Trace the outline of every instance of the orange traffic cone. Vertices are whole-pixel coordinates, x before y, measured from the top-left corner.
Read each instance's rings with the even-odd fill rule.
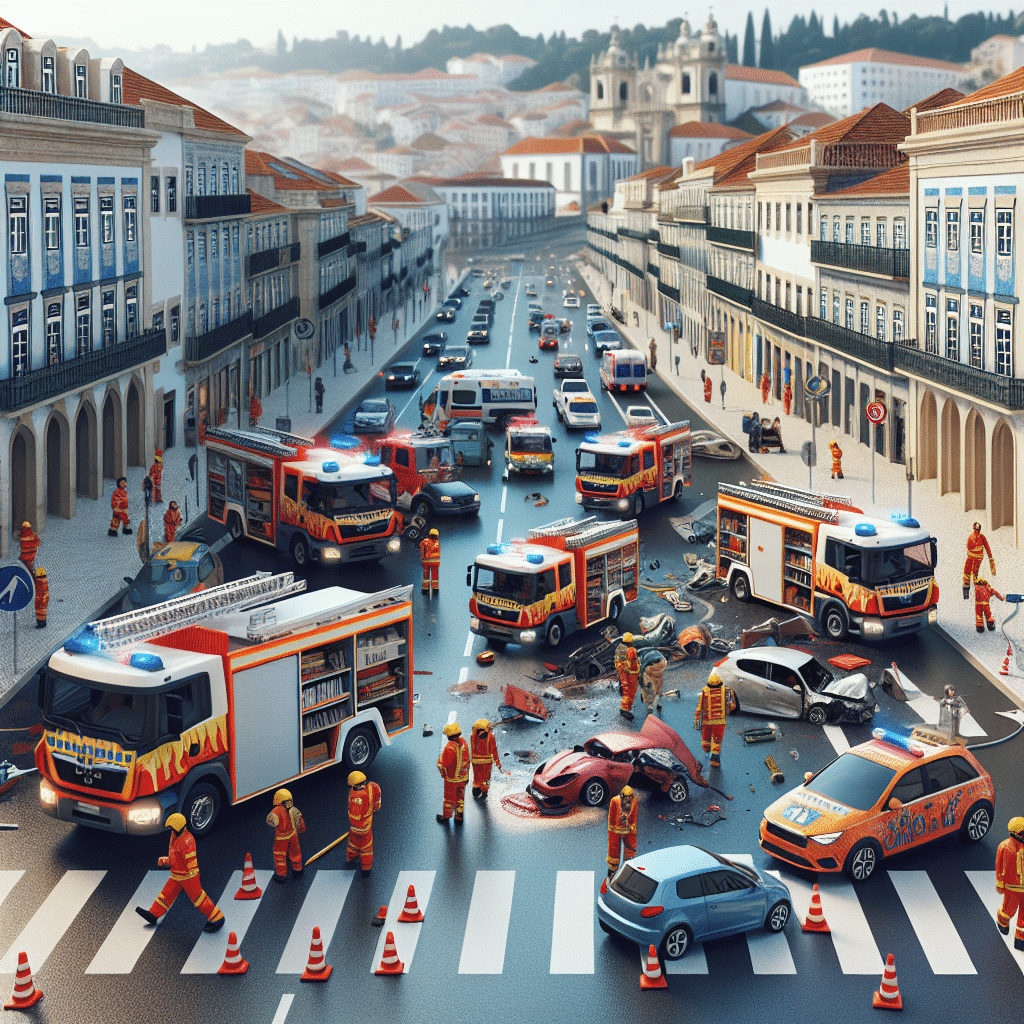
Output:
[[[415,891],[414,885],[410,884],[408,888],[405,904],[403,910],[398,917],[396,921],[403,922],[420,922],[424,920],[424,916],[418,907],[418,903]]]
[[[657,954],[656,948],[653,944],[649,946],[647,959],[640,980],[641,989],[660,989],[668,987],[660,966]]]
[[[806,919],[801,927],[803,931],[830,933],[830,929],[823,916],[822,907],[817,882],[813,886],[812,898]]]
[[[1012,647],[1008,642],[1008,647],[1007,654],[1004,658],[999,672],[1000,675],[1009,675],[1010,661],[1013,656],[1012,651]]]
[[[390,930],[386,936],[385,946],[380,965],[374,972],[376,974],[401,974],[404,970],[404,964],[399,960],[393,934]]]
[[[377,927],[382,927],[386,920],[388,908],[386,905],[381,905],[376,916],[371,921],[372,926]]]
[[[43,995],[42,991],[35,986],[33,976],[28,963],[27,952],[19,952],[19,958],[14,987],[11,997],[4,1005],[4,1009],[25,1009],[32,1006],[41,999]]]
[[[249,963],[242,958],[236,933],[231,930],[224,960],[217,973],[222,975],[233,974],[243,974],[249,969]]]
[[[313,928],[310,952],[306,967],[300,977],[300,981],[315,981],[320,982],[325,981],[329,978],[333,968],[326,964],[319,926]]]
[[[889,953],[887,957],[884,971],[879,990],[874,992],[872,1002],[873,1007],[895,1010],[902,1010],[903,1006],[901,996],[899,991],[893,954]]]
[[[248,852],[245,856],[242,884],[234,896],[234,900],[251,900],[260,898],[263,890],[258,886],[251,856]]]

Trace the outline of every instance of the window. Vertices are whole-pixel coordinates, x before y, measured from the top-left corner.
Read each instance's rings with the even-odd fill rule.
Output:
[[[236,224],[232,229],[232,253],[236,258],[239,254],[239,229]],[[287,244],[287,236],[285,233],[285,244]],[[225,237],[225,249],[227,243]]]
[[[839,290],[833,290],[832,315],[833,323],[838,324],[840,323],[840,304],[841,298]]]
[[[198,167],[197,182],[197,194],[201,196],[206,195],[206,167],[205,163],[200,163]]]
[[[852,296],[847,296],[845,302],[845,327],[851,331],[855,329],[854,326],[855,315],[854,308],[854,300]]]
[[[47,250],[56,250],[60,248],[61,242],[61,200],[59,196],[46,196],[44,200],[44,227],[45,245]]]
[[[138,335],[138,316],[137,285],[127,285],[125,289],[125,313],[126,335],[129,339]]]
[[[775,203],[775,216],[776,230],[781,232],[782,226],[781,203]]]
[[[969,310],[969,337],[970,351],[969,356],[971,365],[980,369],[984,369],[983,318],[983,305],[976,303],[970,303]]]
[[[803,287],[800,285],[796,285],[796,307],[795,311],[798,317],[803,315]]]
[[[114,304],[115,290],[107,290],[102,293],[102,341],[105,347],[114,343],[116,332],[116,317]]]
[[[935,295],[931,294],[926,296],[925,321],[925,345],[926,351],[937,355],[937,341],[936,334],[937,326],[936,322],[937,316],[937,300]]]
[[[894,218],[893,225],[893,247],[897,249],[907,249],[907,237],[906,222],[905,218]]]
[[[75,230],[76,247],[88,247],[90,243],[89,208],[89,197],[75,197],[74,202]]]
[[[820,293],[820,319],[827,320],[828,292],[827,288],[821,288]]]
[[[708,81],[708,89],[710,95],[717,95],[718,89],[718,81],[716,72],[711,72]],[[710,45],[713,49],[713,44]]]
[[[948,251],[957,251],[959,247],[959,209],[948,209],[946,212],[946,247]]]
[[[802,235],[802,203],[798,203],[796,206],[796,232],[797,236]]]
[[[597,81],[596,86],[596,98],[601,101],[604,97],[604,92],[603,83]],[[512,175],[515,176],[515,171]]]
[[[194,194],[193,169],[191,165],[187,165],[185,169],[185,192],[186,196],[190,196]]]
[[[898,309],[894,309],[893,314],[893,342],[899,344],[905,339],[905,314],[903,310]]]
[[[771,232],[771,203],[765,203],[766,218],[765,229],[767,232]]]
[[[791,307],[791,294],[792,296],[791,287],[792,289],[791,282],[787,281],[785,289],[785,309],[789,310]],[[733,277],[734,281],[736,276],[734,271]]]
[[[1011,310],[999,309],[996,312],[996,373],[1007,376],[1013,376],[1012,355],[1012,329]]]
[[[626,82],[621,82],[619,88],[619,98],[621,102],[626,102],[628,98],[628,87]]]
[[[215,297],[213,301],[213,326],[215,328],[220,326],[220,301],[219,297]]]
[[[832,241],[837,244],[841,242],[841,220],[839,216],[834,216],[833,221]]]
[[[160,179],[159,175],[150,175],[150,207],[151,213],[160,213]]]
[[[13,195],[8,198],[9,226],[9,245],[11,255],[22,255],[27,254],[28,244],[27,197]]]
[[[207,309],[205,303],[201,303],[199,306],[199,329],[200,333],[206,333],[208,329]]]
[[[997,257],[1012,257],[1012,240],[1013,210],[998,210],[996,224],[997,230]]]
[[[691,91],[691,77],[689,73],[683,73],[681,77],[681,90],[683,94],[689,94]]]
[[[887,248],[887,228],[885,220],[881,219],[877,221],[876,228],[876,246],[882,248]]]
[[[81,356],[87,354],[91,349],[91,293],[86,291],[79,293],[76,297],[76,355]]]
[[[46,333],[48,365],[53,365],[62,361],[63,354],[62,339],[62,304],[58,302],[51,302],[46,305]]]
[[[789,233],[791,232],[791,204],[787,203],[785,207],[786,215],[786,232]]]
[[[867,246],[871,244],[870,218],[862,218],[860,224],[860,245]]]
[[[947,298],[946,341],[946,348],[945,355],[947,359],[959,361],[959,299]]]
[[[48,94],[56,94],[54,57],[42,57],[42,65],[41,92]]]
[[[828,237],[828,219],[826,215],[821,215],[820,222],[819,237],[821,241],[827,241]]]
[[[75,70],[75,96],[79,98],[88,98],[87,79],[87,70],[86,66],[82,64],[77,64]]]
[[[869,303],[866,301],[861,301],[860,306],[860,333],[866,335],[870,335],[870,316]]]
[[[121,75],[111,73],[111,103],[119,104],[122,103],[122,80]]]
[[[984,229],[983,210],[971,210],[969,216],[970,250],[972,253],[979,254],[983,252],[983,241]]]
[[[927,209],[925,216],[925,243],[927,247],[935,248],[937,245],[937,235],[938,215],[936,209]]]
[[[212,228],[210,234],[210,256],[211,260],[216,260],[218,257],[218,233],[216,228]]]
[[[197,236],[198,247],[198,263],[201,265],[205,264],[206,260],[206,236],[205,232],[199,232]]]
[[[886,326],[887,322],[886,307],[883,305],[876,305],[876,338],[880,341],[886,341]]]
[[[20,88],[20,53],[19,49],[11,47],[6,50],[6,58],[5,62],[6,68],[5,84],[9,87]]]
[[[28,347],[27,308],[13,312],[11,320],[12,354],[11,364],[13,376],[20,376],[26,374],[29,368],[28,361]]]
[[[128,195],[123,198],[124,210],[125,236],[125,242],[134,242],[136,238],[136,195]]]
[[[221,177],[221,193],[225,195],[229,194],[229,166],[226,162],[222,164]]]
[[[845,221],[845,240],[846,244],[854,244],[855,240],[855,236],[854,217],[847,217]]]
[[[100,196],[101,229],[101,241],[104,243],[112,243],[114,238],[113,225],[113,196]]]

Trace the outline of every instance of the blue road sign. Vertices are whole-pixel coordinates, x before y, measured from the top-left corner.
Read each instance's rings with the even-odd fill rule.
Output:
[[[0,612],[15,612],[23,609],[33,600],[35,587],[32,576],[22,564],[14,564],[0,567]]]

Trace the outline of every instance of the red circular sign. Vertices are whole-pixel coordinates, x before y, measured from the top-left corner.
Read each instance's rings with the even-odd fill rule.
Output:
[[[870,423],[876,424],[880,424],[884,422],[886,418],[887,412],[885,405],[879,402],[871,402],[866,407],[865,414]]]

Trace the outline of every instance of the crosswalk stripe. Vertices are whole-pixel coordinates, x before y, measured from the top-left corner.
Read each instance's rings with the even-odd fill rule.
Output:
[[[696,942],[689,948],[681,959],[664,961],[663,972],[667,975],[707,975],[709,971],[706,955],[702,943]]]
[[[0,903],[1,905],[13,888],[25,873],[25,870],[0,870]]]
[[[17,968],[18,956],[21,951],[27,952],[32,971],[38,971],[72,922],[105,876],[107,871],[67,870],[0,961],[0,974],[14,974]]]
[[[129,974],[158,929],[148,925],[135,911],[136,905],[148,909],[155,900],[168,876],[167,869],[148,871],[86,970],[85,974]]]
[[[225,924],[218,933],[202,932],[181,970],[181,974],[216,974],[223,962],[227,945],[228,933],[234,931],[240,946],[262,900],[234,900],[234,895],[242,884],[243,870],[236,870],[232,874],[217,904],[226,917]],[[270,870],[257,870],[255,874],[258,887],[265,890],[270,883],[274,872]]]
[[[325,954],[329,946],[352,882],[353,875],[351,871],[321,869],[314,875],[290,934],[275,973],[299,975],[304,971],[309,955],[313,929],[319,926]]]
[[[489,871],[479,870],[476,875],[465,931],[459,967],[459,974],[502,974],[512,905],[515,871]]]
[[[965,873],[981,900],[988,910],[993,921],[997,920],[997,913],[1002,903],[1002,897],[995,889],[995,872],[991,870],[970,870]],[[1018,969],[1024,974],[1024,958],[1013,948],[1016,914],[1010,925],[1009,934],[1005,935],[998,933]]]
[[[843,729],[836,725],[826,724],[822,726],[824,734],[838,755],[850,749],[850,745]]]
[[[954,975],[977,974],[976,970],[959,935],[926,871],[895,871],[890,870],[888,874],[904,907],[933,972],[939,975]]]
[[[426,917],[428,904],[436,871],[400,871],[389,905],[385,923],[381,930],[370,971],[374,973],[382,961],[388,930],[393,933],[398,956],[404,965],[404,973],[408,973],[414,956],[422,926],[422,922],[399,922],[397,918],[404,908],[409,885],[414,885],[419,909]]]
[[[555,890],[550,965],[550,974],[594,974],[594,937],[595,873],[591,871],[557,871]]]
[[[293,1001],[295,997],[293,992],[282,995],[271,1024],[284,1024]]]
[[[757,975],[793,975],[797,974],[788,940],[784,932],[774,933],[763,930],[749,931],[746,935],[753,973]],[[753,858],[747,854],[728,858],[753,867]],[[781,879],[779,871],[768,871],[777,879]],[[793,922],[792,907],[790,922]]]

